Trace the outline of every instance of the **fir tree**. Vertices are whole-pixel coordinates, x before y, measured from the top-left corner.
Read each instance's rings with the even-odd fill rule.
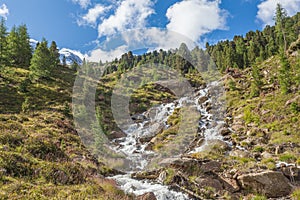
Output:
[[[0,68],[7,64],[8,59],[7,56],[8,58],[7,51],[7,27],[6,27],[4,18],[1,18],[0,25]]]
[[[47,42],[44,38],[43,41],[40,43],[35,51],[31,61],[30,70],[30,76],[32,80],[37,80],[40,78],[48,78],[54,66],[55,62],[54,62],[49,49],[48,50]]]
[[[60,56],[59,51],[57,47],[57,45],[55,41],[52,41],[49,49],[52,57],[53,62],[55,63],[53,63],[56,67],[60,62],[60,58],[59,58]]]

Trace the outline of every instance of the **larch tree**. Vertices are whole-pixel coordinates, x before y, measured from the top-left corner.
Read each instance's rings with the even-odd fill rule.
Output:
[[[277,41],[281,48],[282,46],[285,53],[287,49],[287,40],[286,35],[285,24],[287,16],[286,10],[278,3],[276,8],[275,23],[275,30],[277,37]]]

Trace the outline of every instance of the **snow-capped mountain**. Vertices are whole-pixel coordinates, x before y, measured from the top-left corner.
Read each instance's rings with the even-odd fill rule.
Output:
[[[84,55],[78,51],[73,50],[65,48],[63,48],[59,50],[60,57],[60,61],[62,65],[63,63],[63,59],[64,55],[66,59],[66,64],[69,65],[73,64],[75,62],[80,65],[84,64],[83,63]],[[38,42],[38,41],[34,39],[30,39],[29,41],[31,46],[33,50],[35,49]]]
[[[61,63],[63,63],[63,57],[67,58],[66,59],[66,64],[69,65],[73,64],[75,62],[80,65],[82,65],[84,57],[85,56],[78,51],[73,50],[65,48],[63,48],[59,50],[60,58]]]

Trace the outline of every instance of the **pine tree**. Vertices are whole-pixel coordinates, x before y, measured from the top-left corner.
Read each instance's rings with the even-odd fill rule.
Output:
[[[7,56],[8,58],[7,51],[7,27],[6,27],[4,18],[2,18],[0,22],[0,68],[4,65],[6,65],[8,60],[6,59],[8,59]]]
[[[59,58],[60,56],[59,51],[57,47],[57,45],[55,41],[52,41],[49,49],[52,57],[53,62],[55,63],[53,63],[56,67],[60,62],[60,58]]]
[[[262,76],[259,69],[255,64],[252,68],[252,76],[253,80],[251,84],[251,92],[250,96],[252,97],[256,97],[259,96],[261,89],[261,88],[263,84],[262,80]]]
[[[30,43],[30,38],[27,29],[26,25],[22,25],[18,27],[17,31],[18,35],[19,49],[18,53],[19,59],[18,64],[22,66],[23,67],[29,67],[31,58],[32,58],[32,51]]]
[[[15,66],[17,66],[18,53],[19,49],[18,38],[17,30],[16,26],[13,26],[7,38],[7,44],[8,56],[9,64]]]
[[[44,38],[43,41],[40,43],[35,51],[31,60],[30,71],[30,76],[32,80],[37,80],[40,78],[48,78],[54,66],[55,62],[54,62],[47,45],[48,44],[46,40]]]
[[[32,56],[32,51],[31,46],[29,40],[30,38],[28,34],[26,25],[22,25],[17,28],[16,26],[13,27],[7,38],[8,44],[8,58],[11,64],[15,66],[21,67],[25,67],[25,68],[29,67],[31,58]]]

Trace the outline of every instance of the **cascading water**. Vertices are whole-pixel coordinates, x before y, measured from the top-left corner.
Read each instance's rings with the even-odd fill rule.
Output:
[[[225,122],[221,120],[215,121],[205,105],[210,104],[212,101],[208,94],[212,85],[213,86],[217,83],[214,83],[207,86],[207,88],[199,90],[197,93],[189,97],[184,97],[172,103],[162,104],[149,110],[141,115],[142,116],[140,122],[134,124],[128,127],[125,131],[127,136],[120,141],[115,141],[119,143],[119,144],[114,150],[125,155],[128,161],[129,161],[130,169],[125,175],[119,175],[112,177],[125,192],[137,195],[141,195],[149,192],[153,192],[158,200],[164,200],[168,199],[177,200],[182,200],[189,199],[187,195],[180,192],[170,191],[170,189],[158,182],[154,183],[147,180],[136,180],[130,177],[132,172],[144,170],[148,164],[148,159],[155,155],[154,151],[146,151],[147,143],[143,144],[139,142],[140,138],[149,136],[153,138],[160,127],[164,129],[168,129],[167,121],[168,117],[173,113],[176,108],[181,108],[187,103],[193,107],[196,107],[201,114],[201,118],[199,122],[199,129],[203,131],[204,142],[199,146],[192,149],[187,153],[201,152],[209,145],[210,141],[223,139],[218,130],[220,129]],[[206,101],[199,103],[199,99],[203,97],[208,97]]]

